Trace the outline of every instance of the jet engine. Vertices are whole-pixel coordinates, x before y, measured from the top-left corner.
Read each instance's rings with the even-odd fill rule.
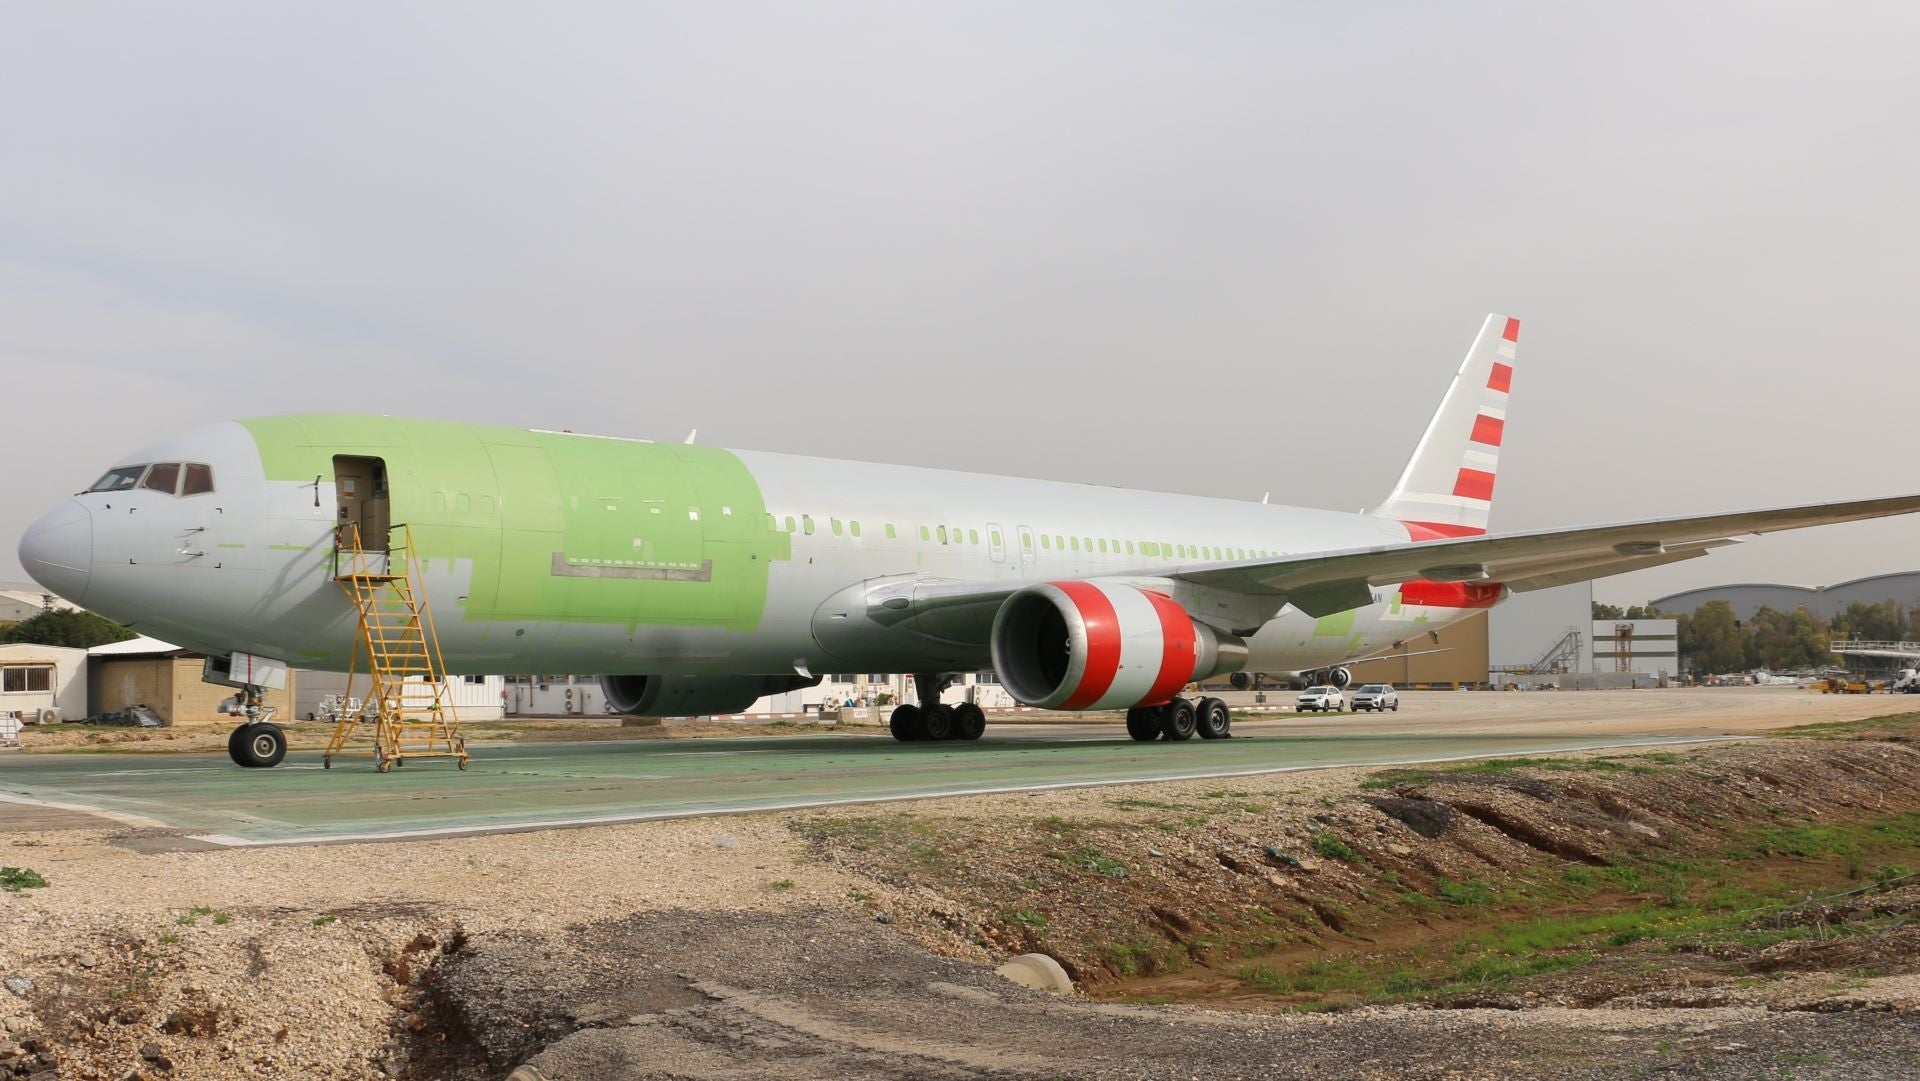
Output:
[[[1327,674],[1327,681],[1337,688],[1344,689],[1352,683],[1352,676],[1350,670],[1345,667],[1336,667],[1329,670]]]
[[[996,615],[989,640],[994,669],[1006,691],[1023,704],[1058,710],[1098,710],[1162,704],[1172,699],[1188,682],[1243,668],[1248,656],[1244,640],[1196,622],[1179,605],[1163,594],[1124,585],[1089,581],[1060,581],[1031,586],[1008,597]]]
[[[686,676],[628,675],[600,676],[599,681],[608,703],[615,711],[626,714],[651,717],[686,716],[740,712],[762,697],[813,686],[820,682],[820,676],[804,677],[790,673],[771,675]]]

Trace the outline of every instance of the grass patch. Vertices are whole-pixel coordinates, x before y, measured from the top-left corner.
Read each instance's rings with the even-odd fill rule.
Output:
[[[1494,890],[1484,881],[1477,879],[1464,881],[1442,878],[1436,883],[1436,891],[1440,899],[1447,903],[1460,907],[1478,907],[1492,903],[1495,898]]]
[[[322,927],[331,925],[337,922],[338,916],[331,914],[325,914],[311,919],[311,926],[316,927]]]
[[[1348,862],[1361,862],[1361,857],[1356,851],[1330,832],[1320,831],[1313,834],[1312,843],[1314,851],[1323,857]]]
[[[769,884],[769,889],[779,892],[789,891],[795,888],[795,883],[790,879],[781,879],[773,882]]]
[[[25,889],[45,888],[49,885],[47,878],[29,868],[6,866],[0,868],[0,890],[17,893]]]

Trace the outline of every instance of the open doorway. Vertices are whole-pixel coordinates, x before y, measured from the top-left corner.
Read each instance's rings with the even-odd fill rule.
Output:
[[[365,551],[385,552],[389,546],[390,511],[386,467],[383,458],[337,455],[333,459],[336,479],[337,527],[343,544],[350,543],[354,532],[348,526],[357,526],[360,546]]]

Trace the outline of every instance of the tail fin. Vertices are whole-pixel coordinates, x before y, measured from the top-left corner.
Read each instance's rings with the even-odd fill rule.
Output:
[[[1373,514],[1405,523],[1413,540],[1480,535],[1487,531],[1519,327],[1518,319],[1490,314],[1390,496]]]

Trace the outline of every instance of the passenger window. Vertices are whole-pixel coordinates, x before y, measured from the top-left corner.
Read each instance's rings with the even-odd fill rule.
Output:
[[[939,543],[943,545],[948,544],[948,534],[946,525],[939,525],[936,531]]]
[[[785,517],[785,532],[790,534],[794,532],[796,528],[796,522],[793,516],[789,515]]]
[[[923,525],[918,530],[920,540],[925,541],[931,541],[931,536],[929,528]]]
[[[803,514],[801,517],[802,529],[805,535],[810,536],[814,534],[815,528],[814,522],[810,515]]]
[[[1040,542],[1042,549],[1051,550],[1051,540],[1049,535],[1042,534],[1040,538]]]
[[[1100,552],[1105,553],[1107,550],[1107,540],[1103,538],[1098,540],[1098,547]]]
[[[185,468],[185,474],[181,494],[187,496],[210,493],[214,490],[214,486],[211,466],[204,464],[187,464]]]
[[[887,539],[896,539],[897,536],[895,526],[891,523],[885,524],[885,535]]]
[[[175,494],[178,484],[180,469],[180,463],[160,463],[153,465],[140,485],[141,488],[162,492],[170,495]]]
[[[841,536],[843,533],[843,526],[841,521],[837,518],[830,518],[831,533],[835,536]]]
[[[1077,536],[1073,538],[1070,538],[1071,548],[1074,551],[1080,551],[1080,540]]]
[[[979,545],[979,535],[977,530],[969,529],[968,532],[969,544]]]
[[[860,525],[857,520],[849,522],[849,528],[851,536],[858,539],[861,535]]]

